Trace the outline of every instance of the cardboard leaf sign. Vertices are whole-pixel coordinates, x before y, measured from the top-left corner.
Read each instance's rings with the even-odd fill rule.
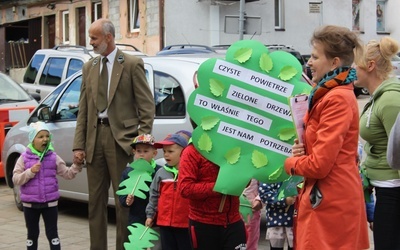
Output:
[[[253,215],[252,206],[248,199],[242,194],[239,198],[240,200],[240,204],[239,211],[245,223],[248,223],[249,221],[249,219],[251,219]]]
[[[121,189],[116,192],[117,195],[126,195],[130,194],[146,200],[146,196],[144,192],[148,192],[149,188],[146,182],[151,182],[152,180],[151,174],[155,171],[154,170],[150,163],[143,159],[138,159],[134,161],[129,165],[134,169],[128,173],[128,178],[121,182],[119,186]]]
[[[267,183],[283,181],[289,177],[282,168],[285,159],[290,155],[295,133],[287,97],[311,90],[311,86],[301,81],[302,67],[297,59],[288,52],[280,51],[271,52],[261,43],[254,40],[242,40],[233,44],[228,50],[225,59],[215,58],[209,59],[201,64],[198,71],[199,87],[191,94],[188,104],[188,111],[194,122],[198,125],[192,135],[193,144],[202,155],[218,165],[220,169],[217,181],[214,190],[224,194],[229,194],[239,196],[251,178]]]
[[[139,223],[135,223],[130,226],[128,226],[128,230],[130,231],[130,235],[128,236],[129,242],[125,242],[124,245],[124,249],[127,250],[136,250],[147,249],[154,246],[154,244],[150,241],[157,241],[159,238],[159,234],[154,230]]]
[[[305,179],[301,176],[297,176],[293,175],[294,176],[290,176],[289,179],[285,180],[279,188],[278,191],[278,200],[280,200],[286,197],[295,196],[299,195],[298,194],[298,184],[302,182]]]

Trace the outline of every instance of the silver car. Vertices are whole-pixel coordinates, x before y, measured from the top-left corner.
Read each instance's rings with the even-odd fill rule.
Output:
[[[399,79],[400,79],[400,53],[399,53],[393,57],[391,61],[393,69],[393,72],[395,76]]]
[[[28,144],[28,128],[30,123],[40,120],[45,120],[53,136],[53,144],[58,155],[65,160],[68,165],[72,164],[72,147],[77,115],[79,110],[78,104],[82,77],[81,70],[63,82],[41,102],[31,115],[12,128],[7,135],[2,152],[2,156],[5,161],[5,174],[7,185],[13,189],[17,208],[22,209],[19,194],[19,187],[12,184],[12,174],[15,162]],[[191,93],[198,85],[196,76],[199,65],[210,56],[198,55],[185,56],[143,57],[147,78],[155,100],[156,112],[153,129],[153,134],[156,140],[162,140],[166,135],[183,129],[191,131],[192,129],[186,108],[187,101]],[[86,202],[88,198],[88,190],[86,168],[72,180],[59,179],[60,197]],[[110,187],[109,194],[109,205],[114,205],[113,191]],[[158,162],[163,162],[161,150],[156,158]],[[303,72],[303,81],[310,83],[310,81]],[[215,54],[212,56],[224,56]]]
[[[45,120],[53,136],[53,143],[56,151],[68,164],[72,164],[72,145],[76,124],[76,120],[79,109],[78,105],[82,78],[82,73],[79,71],[67,79],[51,92],[28,117],[22,120],[9,131],[5,140],[2,154],[5,164],[5,176],[8,186],[14,190],[15,201],[18,208],[22,209],[19,197],[19,187],[12,184],[12,174],[15,162],[28,144],[27,132],[30,123],[40,120]],[[191,93],[197,85],[196,73],[199,66],[208,57],[187,57],[182,56],[178,57],[143,57],[147,79],[154,96],[156,105],[156,113],[153,130],[153,134],[156,140],[162,140],[169,134],[184,129],[191,131],[192,129],[186,108],[186,103]],[[60,196],[66,198],[81,201],[88,201],[88,193],[86,168],[72,180],[59,179]],[[113,191],[110,187],[109,194],[109,205],[114,205]],[[162,158],[161,150],[156,158]]]

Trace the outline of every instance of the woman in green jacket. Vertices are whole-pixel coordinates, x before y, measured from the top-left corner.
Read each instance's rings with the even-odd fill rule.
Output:
[[[397,116],[400,110],[400,81],[396,78],[391,76],[392,71],[391,58],[398,52],[399,48],[397,41],[389,37],[384,37],[379,41],[370,41],[365,47],[363,54],[357,56],[355,61],[358,79],[355,83],[356,87],[366,87],[371,95],[370,100],[365,106],[360,117],[360,135],[365,141],[364,150],[366,153],[366,158],[362,165],[366,170],[370,183],[374,187],[376,195],[376,204],[374,216],[374,239],[375,249],[400,249],[400,206],[400,175],[398,171],[390,168],[387,161],[386,154],[389,134]]]

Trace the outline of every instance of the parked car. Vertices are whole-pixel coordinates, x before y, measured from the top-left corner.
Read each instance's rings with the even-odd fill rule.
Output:
[[[294,56],[298,59],[303,68],[303,72],[306,73],[306,64],[307,62],[300,53],[291,46],[280,44],[266,44],[265,46],[267,47],[270,52],[277,51],[284,51],[288,52]],[[224,54],[230,46],[231,45],[215,45],[211,47],[218,53],[220,53]]]
[[[29,117],[29,113],[38,105],[38,102],[30,95],[17,83],[6,74],[0,73],[0,138],[0,150],[1,152],[5,139],[6,135],[12,127],[20,121]],[[0,156],[0,178],[5,177],[4,164]],[[41,98],[36,94],[36,98],[39,99]]]
[[[391,61],[393,69],[394,75],[398,78],[400,79],[400,53],[399,53],[393,57]]]
[[[212,54],[217,53],[214,49],[208,46],[203,45],[183,44],[179,44],[175,45],[170,45],[165,47],[156,54],[157,56],[164,55],[171,55],[190,54]]]
[[[307,63],[311,56],[310,54],[306,54],[302,55],[302,56],[306,64],[306,72],[307,76],[311,79],[312,78],[311,71],[311,70]]]
[[[72,164],[72,147],[77,115],[79,110],[78,105],[83,72],[79,71],[64,81],[47,96],[31,114],[11,129],[7,135],[2,152],[2,156],[5,160],[6,180],[9,187],[13,188],[16,204],[20,209],[19,187],[12,184],[12,173],[15,162],[28,144],[28,138],[27,133],[30,123],[40,120],[45,120],[54,138],[53,142],[56,151],[68,164]],[[196,74],[198,67],[208,57],[143,57],[145,69],[148,82],[155,98],[156,110],[153,133],[157,141],[164,138],[170,133],[184,129],[191,131],[192,127],[186,109],[186,103],[191,93],[198,84]],[[60,193],[62,197],[82,201],[87,201],[88,197],[86,168],[74,179],[67,181],[61,178],[59,180]],[[109,204],[114,205],[113,190],[110,189],[109,198]],[[44,116],[45,111],[49,111],[49,115]],[[157,158],[162,158],[161,151]]]
[[[68,45],[59,45],[51,49],[38,49],[31,59],[24,74],[23,81],[21,84],[29,93],[39,93],[42,99],[48,95],[53,89],[66,79],[78,71],[82,69],[83,64],[92,58],[96,56],[93,51],[82,46]],[[138,56],[146,56],[132,45],[126,44],[117,44],[118,48],[126,53]]]
[[[73,47],[68,49],[62,46],[51,49],[40,49],[34,54],[29,63],[25,72],[21,86],[26,89],[30,93],[39,93],[42,99],[64,80],[78,71],[82,69],[83,64],[88,61],[92,57],[87,49],[83,47]]]

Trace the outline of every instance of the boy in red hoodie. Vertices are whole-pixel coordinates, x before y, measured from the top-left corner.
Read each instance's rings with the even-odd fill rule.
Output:
[[[214,191],[213,190],[219,171],[219,167],[201,155],[196,149],[192,143],[184,149],[182,154],[180,164],[180,172],[178,184],[179,191],[182,197],[189,199],[189,226],[192,245],[193,249],[201,250],[242,249],[246,249],[246,231],[245,226],[240,214],[239,209],[240,202],[238,196],[225,195]]]

